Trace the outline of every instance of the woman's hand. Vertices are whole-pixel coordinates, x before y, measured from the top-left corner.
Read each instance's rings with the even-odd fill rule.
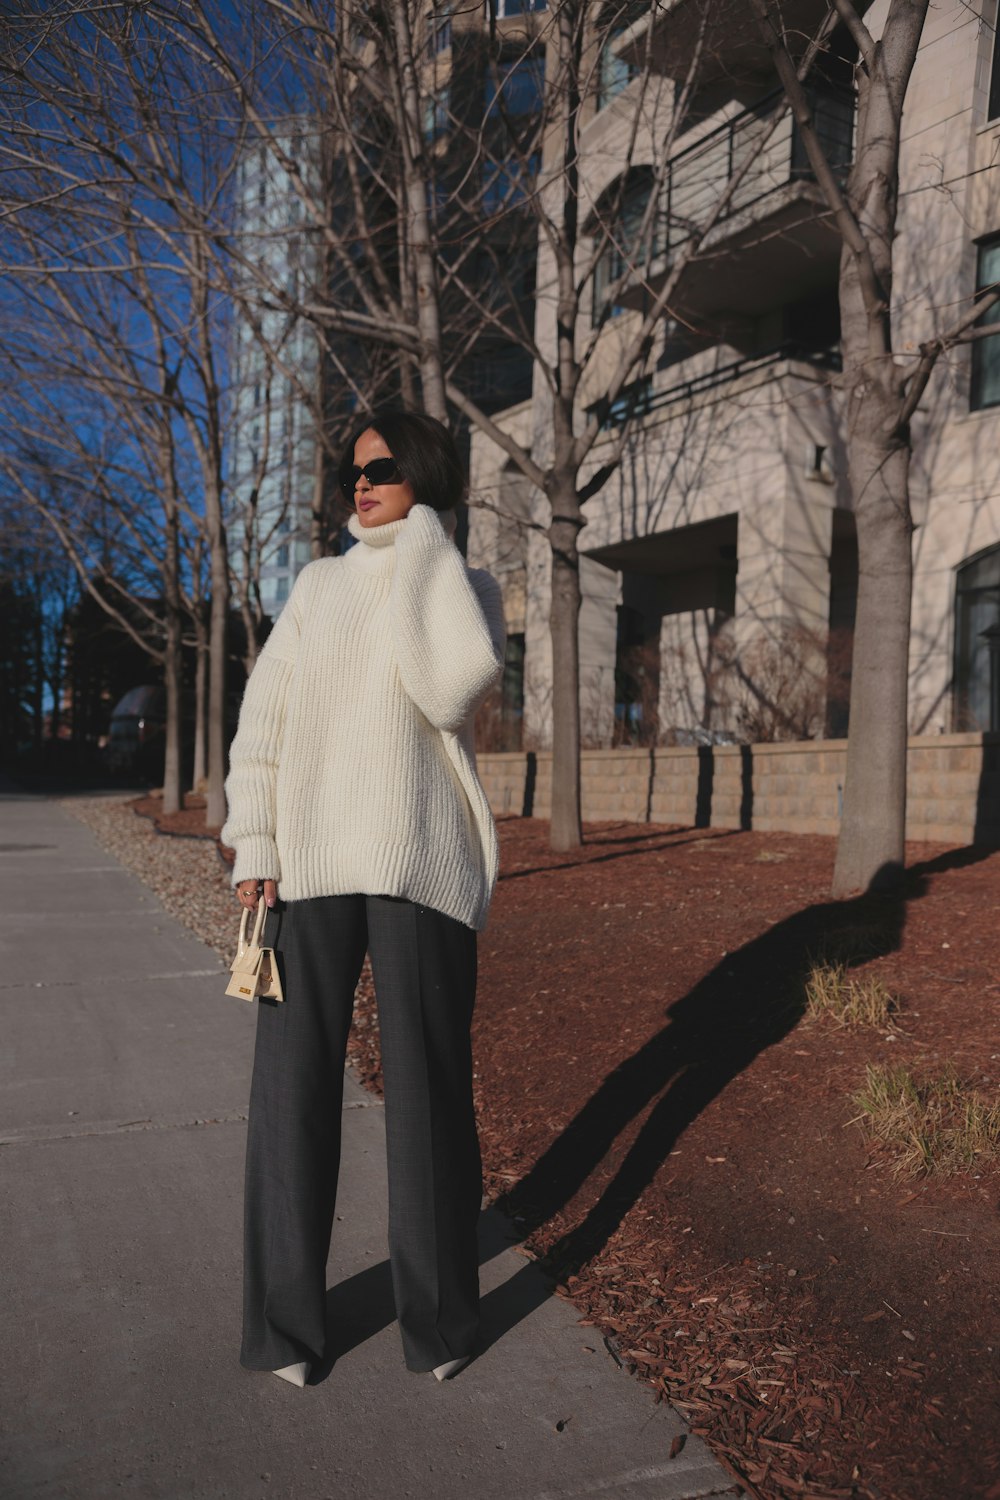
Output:
[[[256,911],[259,899],[262,894],[266,904],[270,908],[275,906],[277,898],[277,883],[273,880],[255,880],[240,881],[236,888],[237,897],[240,903],[241,909]]]

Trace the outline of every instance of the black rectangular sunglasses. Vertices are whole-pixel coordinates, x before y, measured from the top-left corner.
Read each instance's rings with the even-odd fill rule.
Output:
[[[403,483],[403,477],[399,472],[395,458],[390,456],[376,459],[362,467],[354,465],[340,482],[345,495],[352,497],[358,480],[363,475],[372,486],[387,484]]]

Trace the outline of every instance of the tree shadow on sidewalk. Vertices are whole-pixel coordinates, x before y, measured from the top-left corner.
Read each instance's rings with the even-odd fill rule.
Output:
[[[823,959],[851,967],[898,949],[910,904],[925,895],[931,875],[977,862],[989,856],[988,849],[973,847],[949,852],[911,868],[895,892],[869,892],[853,899],[814,904],[784,920],[721,961],[668,1011],[669,1023],[612,1072],[521,1181],[496,1202],[501,1211],[515,1217],[524,1238],[553,1218],[581,1189],[628,1125],[652,1105],[651,1111],[609,1184],[581,1222],[548,1250],[543,1263],[560,1281],[574,1274],[603,1249],[690,1124],[760,1054],[796,1028],[806,1010],[805,983],[810,967]]]

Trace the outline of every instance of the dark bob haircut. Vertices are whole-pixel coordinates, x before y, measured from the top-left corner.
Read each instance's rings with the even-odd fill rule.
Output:
[[[457,445],[447,428],[434,418],[423,414],[387,408],[377,410],[355,430],[348,443],[338,469],[340,491],[350,505],[351,482],[355,445],[364,432],[375,431],[382,438],[395,460],[402,477],[412,485],[416,502],[441,512],[460,505],[466,491],[466,476]]]

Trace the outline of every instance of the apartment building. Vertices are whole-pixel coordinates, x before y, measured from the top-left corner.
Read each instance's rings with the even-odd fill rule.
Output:
[[[675,289],[650,358],[605,418],[606,433],[590,458],[598,469],[626,408],[632,416],[621,465],[585,507],[581,548],[581,715],[585,745],[678,744],[760,738],[812,738],[843,733],[858,559],[839,392],[838,240],[789,113],[778,111],[777,80],[742,0],[663,0],[634,9],[602,60],[581,133],[582,197],[594,207],[613,200],[617,230],[578,336],[582,347],[597,324],[609,361],[700,225],[715,218]],[[911,659],[911,730],[918,734],[1000,726],[1000,333],[952,352],[937,371],[914,427],[915,578]],[[902,358],[955,319],[976,292],[1000,278],[1000,63],[996,39],[997,0],[943,0],[929,14],[904,114],[894,316]],[[548,506],[488,439],[473,440],[473,490],[493,507],[474,512],[469,556],[498,573],[504,588],[525,745],[544,746],[550,741],[549,547],[543,532]],[[845,171],[851,159],[855,107],[850,39],[839,33],[809,79],[814,111],[831,163]],[[532,397],[502,414],[507,429],[544,456],[549,422],[544,381],[536,379]],[[653,182],[655,237],[641,277],[622,277],[630,234],[646,223]],[[539,252],[536,336],[546,351],[554,339],[550,268]],[[813,0],[796,0],[783,8],[791,30],[810,35],[825,9]],[[602,360],[596,358],[580,400],[580,420],[602,389]],[[679,118],[676,100],[698,56],[697,81]],[[880,0],[865,15],[876,36],[888,5]],[[647,57],[659,89],[637,73]]]
[[[288,153],[315,179],[315,143],[304,122],[293,122],[277,136],[278,151],[262,142],[247,149],[238,171],[234,216],[241,250],[257,271],[248,273],[233,305],[230,356],[230,427],[227,446],[227,534],[230,563],[236,577],[258,579],[261,611],[272,619],[280,612],[296,576],[311,558],[310,531],[315,462],[315,419],[310,395],[315,389],[319,364],[318,343],[309,323],[282,310],[277,292],[284,291],[296,299],[318,276],[316,240],[306,232],[302,201],[280,157]]]

